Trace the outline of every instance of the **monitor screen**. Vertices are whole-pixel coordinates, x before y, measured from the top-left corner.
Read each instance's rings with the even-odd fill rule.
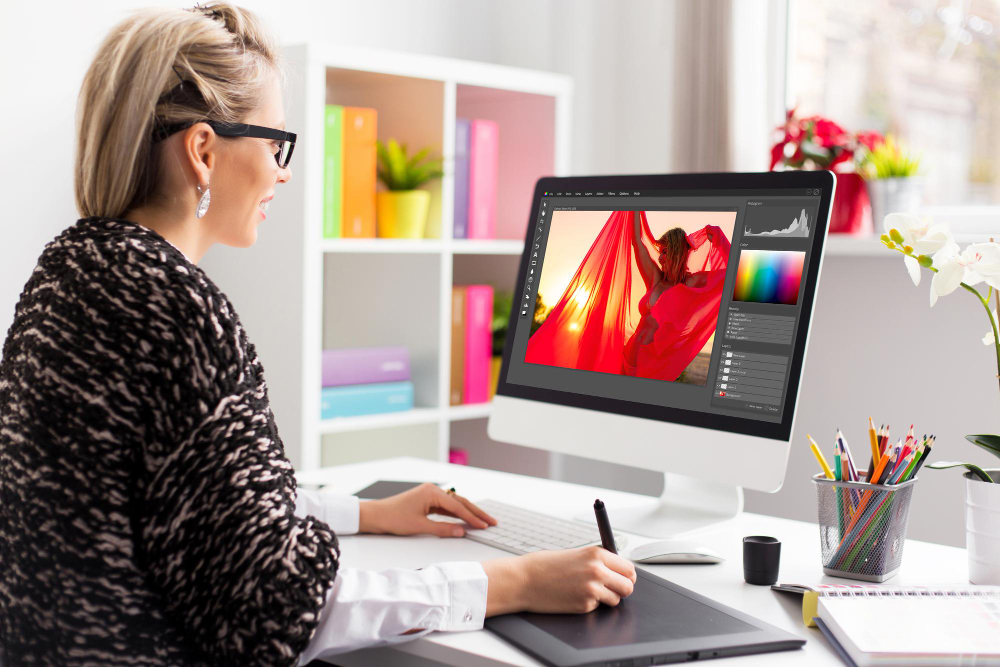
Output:
[[[790,427],[833,180],[818,178],[819,187],[775,178],[775,174],[751,185],[706,175],[705,188],[636,186],[601,187],[599,179],[542,179],[536,199],[511,320],[500,393],[779,438]]]

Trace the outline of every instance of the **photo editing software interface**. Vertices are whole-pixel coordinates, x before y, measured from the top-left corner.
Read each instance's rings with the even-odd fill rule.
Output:
[[[543,194],[532,230],[523,293],[515,296],[516,321],[507,383],[772,422],[782,422],[791,366],[822,191],[816,188],[768,190],[637,191],[621,192],[550,192]]]

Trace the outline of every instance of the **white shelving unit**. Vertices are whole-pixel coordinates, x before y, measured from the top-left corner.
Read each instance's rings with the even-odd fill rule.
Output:
[[[264,365],[269,397],[288,457],[298,470],[394,455],[413,455],[447,461],[454,423],[479,419],[483,443],[490,404],[449,406],[451,292],[454,284],[486,283],[505,291],[512,291],[536,180],[541,176],[569,174],[572,79],[562,75],[452,59],[307,42],[284,49],[291,73],[285,90],[286,126],[299,134],[288,184],[278,184],[267,220],[258,228],[258,241],[251,249],[212,248],[202,265],[232,301]],[[378,109],[378,138],[404,141],[414,150],[427,146],[444,158],[444,177],[426,188],[433,194],[426,240],[322,239],[324,104],[372,107]],[[323,348],[405,344],[410,349],[416,408],[408,412],[321,421],[319,414],[320,361]],[[500,135],[496,240],[453,240],[454,126],[459,117],[492,119],[498,123]]]

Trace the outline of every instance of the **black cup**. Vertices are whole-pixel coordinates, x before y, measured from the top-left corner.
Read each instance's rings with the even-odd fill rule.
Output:
[[[743,545],[744,576],[747,583],[757,585],[771,585],[777,582],[779,567],[781,543],[777,538],[762,536],[749,536],[744,538]]]

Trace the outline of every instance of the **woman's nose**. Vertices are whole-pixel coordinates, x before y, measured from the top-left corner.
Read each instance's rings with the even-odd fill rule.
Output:
[[[291,179],[292,173],[290,166],[287,166],[283,168],[279,168],[278,177],[278,182],[284,183],[289,181]]]

